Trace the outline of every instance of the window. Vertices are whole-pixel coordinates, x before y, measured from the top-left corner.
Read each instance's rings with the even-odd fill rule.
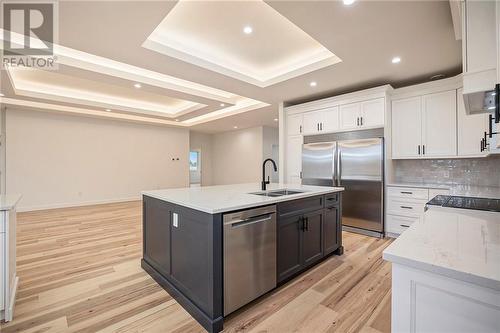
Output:
[[[189,165],[190,171],[198,171],[199,169],[199,152],[197,151],[190,151],[189,161]]]

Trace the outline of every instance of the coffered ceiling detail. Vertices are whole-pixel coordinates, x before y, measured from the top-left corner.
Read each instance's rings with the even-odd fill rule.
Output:
[[[220,73],[261,87],[269,86],[312,71],[338,63],[341,59],[263,1],[179,1],[145,41],[143,47]]]

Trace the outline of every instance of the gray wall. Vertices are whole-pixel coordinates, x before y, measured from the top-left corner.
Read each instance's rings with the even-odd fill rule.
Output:
[[[393,163],[396,181],[409,182],[421,182],[443,184],[461,184],[479,186],[500,186],[500,156],[493,156],[488,158],[476,159],[454,159],[432,160],[394,160]]]

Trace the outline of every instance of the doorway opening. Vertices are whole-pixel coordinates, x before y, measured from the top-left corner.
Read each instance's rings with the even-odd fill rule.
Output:
[[[190,182],[190,186],[192,187],[201,186],[201,150],[199,149],[192,149],[189,154],[189,162]]]

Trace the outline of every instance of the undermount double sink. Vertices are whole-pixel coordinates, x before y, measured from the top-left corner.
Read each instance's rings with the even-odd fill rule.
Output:
[[[279,189],[277,190],[268,191],[254,192],[248,194],[250,194],[262,196],[273,197],[278,197],[296,194],[303,193],[306,191],[293,190],[285,189]]]

